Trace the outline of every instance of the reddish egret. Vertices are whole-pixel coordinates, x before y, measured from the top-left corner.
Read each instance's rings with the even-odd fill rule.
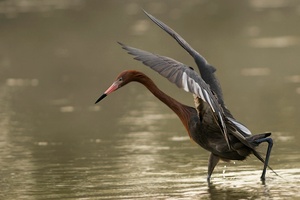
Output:
[[[132,81],[138,82],[142,84],[155,96],[175,112],[182,122],[191,138],[202,147],[211,153],[210,154],[208,165],[208,173],[207,180],[209,181],[213,171],[220,159],[224,161],[237,160],[245,160],[250,154],[254,154],[264,165],[261,180],[265,180],[266,167],[268,167],[273,171],[268,165],[270,155],[273,144],[272,138],[269,137],[272,133],[265,133],[252,135],[249,129],[241,123],[236,120],[225,105],[220,85],[214,73],[217,70],[212,66],[179,35],[168,26],[151,15],[144,11],[147,16],[156,24],[170,35],[193,57],[197,65],[201,75],[197,73],[190,67],[173,59],[148,52],[119,43],[129,54],[133,55],[135,59],[154,70],[174,84],[188,92],[193,93],[195,102],[195,108],[182,104],[160,90],[151,79],[141,72],[133,70],[128,70],[121,73],[112,84],[96,102],[97,103],[111,93]],[[267,152],[265,159],[257,152],[256,147],[263,142],[268,142]]]

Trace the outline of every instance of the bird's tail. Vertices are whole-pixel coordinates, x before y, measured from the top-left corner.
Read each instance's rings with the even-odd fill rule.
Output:
[[[265,164],[266,161],[265,160],[261,155],[256,149],[255,147],[259,146],[260,143],[262,143],[257,141],[262,141],[267,138],[272,134],[270,133],[260,133],[262,134],[257,134],[252,136],[248,138],[247,137],[247,141],[251,144],[252,147],[253,145],[252,151],[255,156],[256,157],[263,163]],[[272,168],[272,166],[271,168],[267,162],[267,166],[272,172],[278,176],[279,176]]]
[[[255,144],[255,141],[261,139],[269,137],[271,134],[272,133],[260,133],[262,134],[257,134],[253,135],[247,139],[249,142],[256,146],[259,144]]]

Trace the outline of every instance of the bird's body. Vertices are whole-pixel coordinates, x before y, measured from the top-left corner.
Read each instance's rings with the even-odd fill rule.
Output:
[[[154,54],[138,49],[120,44],[128,53],[134,55],[136,60],[142,61],[145,65],[156,71],[160,74],[179,87],[194,94],[195,108],[183,104],[177,101],[160,90],[151,79],[141,72],[133,70],[128,70],[121,73],[116,80],[104,93],[96,102],[97,103],[109,94],[114,91],[130,82],[135,81],[142,84],[155,96],[175,112],[182,122],[192,140],[211,153],[209,158],[208,171],[208,181],[214,169],[220,159],[225,161],[234,160],[243,160],[253,153],[258,159],[264,163],[264,167],[261,179],[264,180],[266,171],[273,142],[269,137],[272,133],[265,133],[252,135],[249,129],[235,119],[225,105],[221,88],[219,83],[214,74],[215,68],[213,67],[180,36],[174,31],[166,25],[149,14],[145,12],[148,17],[160,27],[172,36],[194,59],[202,76],[200,76],[191,68],[173,59],[166,57]],[[267,142],[269,143],[265,160],[255,149],[262,142]]]

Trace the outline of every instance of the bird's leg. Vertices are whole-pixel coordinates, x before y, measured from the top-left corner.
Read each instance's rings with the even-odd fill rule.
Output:
[[[257,142],[259,144],[263,142],[267,142],[268,144],[268,146],[265,160],[264,165],[263,171],[261,176],[261,180],[264,181],[265,179],[266,169],[268,166],[269,159],[271,151],[273,145],[273,141],[272,138],[263,138],[261,139],[255,140],[255,142]]]
[[[208,169],[208,173],[207,180],[209,182],[213,171],[218,162],[219,162],[220,158],[212,153],[211,153],[209,157]]]

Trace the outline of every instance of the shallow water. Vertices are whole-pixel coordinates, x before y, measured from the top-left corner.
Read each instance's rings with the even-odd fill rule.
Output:
[[[300,15],[298,1],[253,1],[187,1],[85,1],[15,1],[5,0],[0,3],[0,149],[0,199],[299,199],[300,167],[298,124],[300,120],[299,100],[300,96],[300,63],[297,53],[300,49],[300,29],[298,23]],[[133,83],[104,99],[101,103],[94,105],[95,100],[113,81],[120,72],[126,69],[140,70],[152,78],[162,90],[183,103],[193,105],[192,95],[178,89],[161,77],[134,60],[119,47],[116,41],[171,57],[195,67],[190,56],[166,34],[149,21],[140,9],[142,7],[165,22],[177,31],[218,69],[217,73],[222,85],[226,103],[237,119],[247,125],[254,134],[271,130],[274,143],[270,164],[279,176],[268,170],[265,184],[259,180],[263,165],[253,156],[242,162],[219,163],[214,172],[210,185],[206,181],[208,152],[191,142],[180,121],[168,108],[152,96],[143,86]],[[259,151],[266,152],[263,144]]]

